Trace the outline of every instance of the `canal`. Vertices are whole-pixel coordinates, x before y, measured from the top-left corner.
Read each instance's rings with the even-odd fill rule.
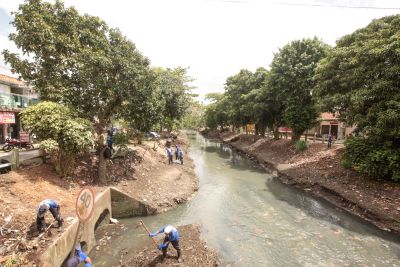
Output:
[[[189,155],[195,162],[197,174],[200,178],[200,189],[192,200],[167,213],[143,218],[139,217],[121,220],[127,229],[119,231],[110,245],[92,253],[97,266],[118,266],[120,250],[125,249],[131,255],[144,242],[149,242],[149,238],[137,224],[141,218],[153,231],[166,224],[179,225],[194,223],[201,225],[203,237],[210,246],[217,250],[224,262],[233,266],[384,266],[400,266],[400,243],[398,239],[353,216],[338,210],[327,203],[309,196],[301,191],[281,183],[279,179],[270,175],[256,164],[233,151],[226,145],[204,139],[201,135],[194,132],[188,134],[191,146]]]

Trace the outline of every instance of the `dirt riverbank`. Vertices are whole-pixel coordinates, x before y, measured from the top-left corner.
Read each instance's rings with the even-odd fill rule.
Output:
[[[166,140],[160,140],[160,142],[146,141],[142,144],[130,145],[130,152],[123,157],[117,157],[108,162],[108,181],[106,185],[97,185],[93,181],[96,174],[97,158],[93,155],[86,155],[79,159],[73,175],[68,178],[61,179],[56,173],[53,165],[37,163],[6,174],[0,175],[0,226],[2,230],[0,237],[0,266],[7,264],[14,266],[33,266],[37,259],[63,230],[51,227],[48,234],[41,235],[37,232],[35,219],[37,205],[44,199],[54,199],[61,207],[61,214],[64,219],[64,228],[68,226],[75,216],[75,198],[82,186],[89,185],[93,186],[96,192],[100,192],[109,186],[114,186],[135,198],[147,204],[150,213],[156,213],[163,212],[187,201],[198,189],[198,178],[195,174],[193,162],[187,155],[188,144],[186,136],[182,134],[174,140],[173,145],[179,144],[185,153],[183,166],[177,163],[168,166],[164,145]],[[53,221],[51,214],[47,214],[45,220],[49,223]]]
[[[400,184],[388,181],[377,181],[351,170],[343,168],[339,162],[344,151],[344,145],[333,145],[332,149],[327,148],[326,144],[310,142],[307,150],[303,152],[297,152],[290,140],[282,139],[277,141],[270,138],[256,138],[252,135],[237,135],[231,132],[225,132],[221,134],[217,132],[212,132],[208,135],[214,139],[218,139],[230,145],[235,149],[246,154],[250,158],[257,161],[267,169],[278,175],[283,182],[300,188],[318,197],[325,199],[334,205],[366,220],[380,228],[398,235],[400,234]]]
[[[178,262],[176,250],[170,245],[167,253],[167,257],[163,259],[162,254],[159,250],[155,248],[155,244],[150,239],[142,250],[133,257],[121,260],[121,266],[126,267],[136,266],[138,267],[155,266],[159,267],[170,266],[182,266],[180,267],[189,266],[187,267],[200,266],[208,267],[220,265],[216,252],[209,248],[200,236],[200,227],[196,225],[185,225],[177,228],[180,234],[180,245],[182,252],[182,262]],[[160,235],[159,242],[160,244],[162,241],[163,235]]]

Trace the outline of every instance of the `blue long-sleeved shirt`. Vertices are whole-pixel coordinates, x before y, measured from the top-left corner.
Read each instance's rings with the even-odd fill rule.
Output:
[[[85,262],[85,265],[85,267],[92,267],[92,264],[88,262],[86,262],[85,261],[88,257],[85,253],[80,250],[76,250],[76,255],[69,259],[66,264],[67,267],[75,267],[79,265],[79,263],[83,262]]]
[[[177,229],[173,227],[171,228],[173,228],[171,232],[171,233],[168,234],[169,240],[170,241],[179,241],[179,234]],[[164,233],[164,231],[166,227],[165,225],[164,227],[160,228],[159,233]]]
[[[47,200],[43,200],[39,205],[39,207],[44,204],[48,205],[50,209],[51,208],[58,208],[59,206],[55,201],[50,199],[45,199]]]

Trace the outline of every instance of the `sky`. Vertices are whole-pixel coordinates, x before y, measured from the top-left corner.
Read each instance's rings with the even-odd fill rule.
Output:
[[[188,68],[188,74],[196,80],[191,84],[197,88],[192,91],[202,96],[211,92],[223,92],[226,79],[244,69],[254,71],[260,66],[268,69],[274,55],[281,47],[294,40],[317,37],[334,47],[336,39],[368,25],[373,19],[400,13],[400,0],[114,0],[110,1],[100,0],[65,0],[65,6],[74,6],[81,14],[85,13],[100,17],[112,27],[120,29],[155,66],[174,68],[179,66]],[[8,39],[8,34],[14,30],[9,23],[12,19],[11,12],[17,10],[18,6],[24,0],[0,0],[0,50],[6,49],[17,51],[16,47]],[[0,55],[0,73],[11,75],[10,68],[4,63],[4,59]]]

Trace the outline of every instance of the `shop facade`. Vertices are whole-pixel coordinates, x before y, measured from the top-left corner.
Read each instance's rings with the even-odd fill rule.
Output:
[[[15,78],[6,75],[0,74],[0,143],[4,143],[7,138],[18,139],[29,139],[22,128],[20,118],[20,112],[27,107],[38,102],[38,95],[28,86],[23,82]]]

